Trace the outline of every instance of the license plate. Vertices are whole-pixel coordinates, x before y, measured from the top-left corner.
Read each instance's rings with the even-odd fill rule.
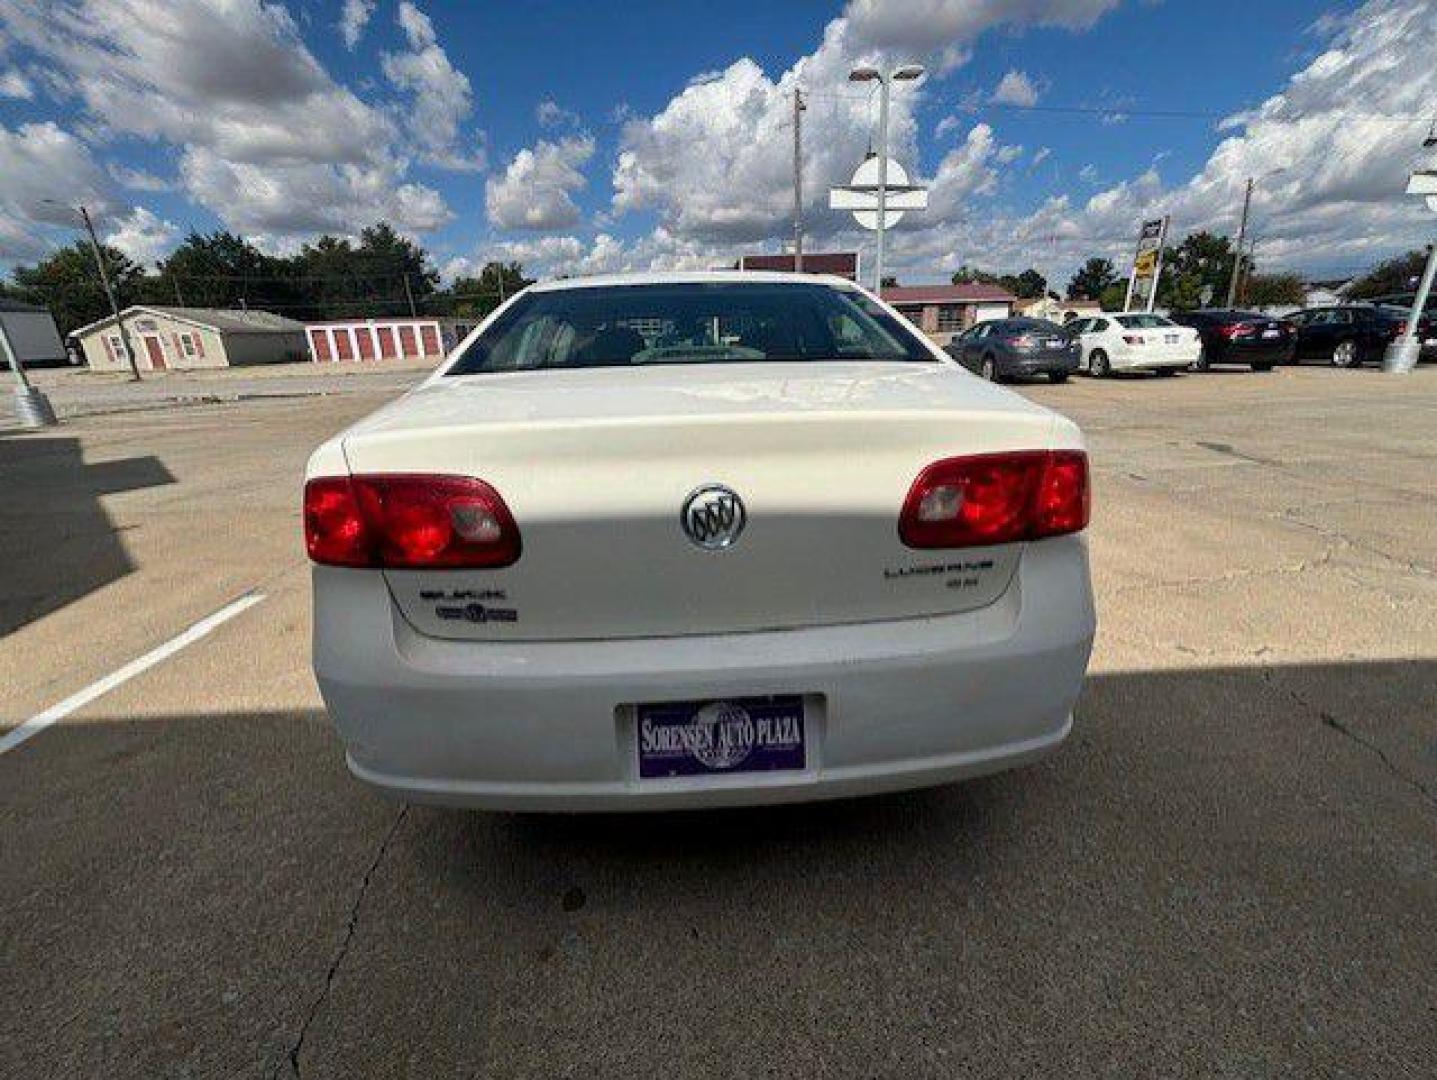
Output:
[[[804,700],[798,694],[766,697],[642,704],[637,705],[636,737],[640,778],[645,780],[717,775],[803,771],[807,766]]]
[[[1427,338],[1425,341],[1425,346],[1430,347],[1437,346],[1437,338]]]
[[[1262,337],[1265,339],[1275,339],[1281,336],[1281,331],[1278,329],[1271,329],[1263,330]]]

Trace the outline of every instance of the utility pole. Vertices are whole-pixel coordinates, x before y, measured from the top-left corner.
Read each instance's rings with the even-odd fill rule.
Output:
[[[1250,284],[1255,268],[1255,254],[1258,241],[1255,237],[1248,242],[1246,257],[1239,255],[1239,282],[1237,303],[1242,306],[1246,306],[1249,301]]]
[[[806,107],[802,99],[802,89],[795,84],[793,95],[793,167],[794,189],[794,219],[793,224],[794,270],[801,273],[803,269],[802,176],[801,129],[801,116]]]
[[[175,298],[177,306],[183,307],[184,303],[177,275],[171,275]]]
[[[417,312],[414,298],[411,287],[409,275],[407,273],[403,275],[404,286],[411,318],[417,317]]]
[[[137,381],[141,379],[130,337],[121,315],[114,291],[105,268],[103,256],[90,215],[84,205],[80,205],[78,209],[87,231],[101,281],[119,330],[122,343],[131,372],[131,381]]]
[[[1233,270],[1230,278],[1226,306],[1230,309],[1234,306],[1241,269],[1243,256],[1243,250],[1248,219],[1251,199],[1256,179],[1251,177],[1247,180],[1236,248],[1236,252]]]

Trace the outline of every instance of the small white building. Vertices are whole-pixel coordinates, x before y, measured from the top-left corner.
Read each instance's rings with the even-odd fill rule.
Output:
[[[8,340],[22,367],[62,365],[67,363],[67,354],[54,320],[48,308],[10,299],[0,298],[0,322],[3,326]],[[7,358],[0,354],[0,369],[8,368]]]
[[[304,324],[266,311],[137,305],[120,312],[141,371],[180,370],[273,363],[303,360],[305,353]],[[80,344],[90,369],[98,371],[128,371],[120,329],[113,316],[77,329],[70,336]]]
[[[1096,300],[1061,300],[1048,296],[1040,298],[1019,300],[1014,304],[1014,315],[1046,320],[1061,324],[1080,318],[1092,317],[1102,313],[1101,303]]]
[[[415,360],[437,363],[476,325],[476,321],[439,317],[395,317],[390,318],[339,320],[307,323],[305,327],[310,358],[316,362],[333,362]]]

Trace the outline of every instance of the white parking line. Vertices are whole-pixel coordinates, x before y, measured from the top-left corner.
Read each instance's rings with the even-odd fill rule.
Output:
[[[0,738],[0,755],[8,752],[48,727],[204,637],[221,625],[264,599],[266,594],[253,592],[243,595],[154,649],[27,720]]]

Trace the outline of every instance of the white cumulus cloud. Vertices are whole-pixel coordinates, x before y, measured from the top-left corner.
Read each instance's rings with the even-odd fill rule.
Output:
[[[483,155],[477,148],[464,146],[462,127],[473,111],[472,89],[468,77],[454,66],[439,41],[431,19],[410,0],[401,0],[396,17],[408,44],[407,50],[382,54],[381,65],[384,75],[396,87],[410,96],[405,122],[407,133],[428,161],[443,167],[461,170],[478,170],[484,167]]]
[[[104,236],[104,243],[117,248],[137,263],[148,266],[162,258],[173,249],[180,234],[179,227],[172,222],[162,219],[147,208],[136,206],[132,212],[117,222],[115,227]]]
[[[73,127],[97,141],[125,135],[173,149],[181,163],[180,180],[185,194],[233,229],[265,231],[276,243],[321,227],[351,233],[383,216],[410,232],[431,229],[451,216],[437,191],[406,179],[413,142],[384,109],[365,102],[331,76],[301,41],[298,29],[283,6],[254,0],[49,0],[44,6],[0,0],[5,33],[12,44],[38,56],[48,92],[68,99],[78,114]],[[423,72],[442,67],[421,13],[402,10],[417,60],[398,65],[426,101],[414,116],[453,115],[453,95],[427,93],[443,79],[425,80]],[[447,136],[443,124],[426,128],[426,146],[437,148]],[[125,185],[148,189],[131,175]]]
[[[357,45],[377,6],[377,0],[344,0],[339,25],[341,36],[347,48],[353,50]]]
[[[1039,92],[1033,81],[1025,72],[1018,70],[1009,70],[1001,79],[995,88],[991,97],[992,103],[1026,107],[1030,107],[1036,104],[1039,98]]]
[[[917,59],[938,70],[959,62],[982,33],[1009,24],[1085,28],[1116,5],[1115,0],[913,0],[901,4],[851,0],[843,15],[827,24],[819,47],[774,78],[748,57],[691,82],[654,115],[627,120],[613,177],[613,210],[619,214],[642,210],[656,211],[667,236],[701,239],[717,246],[777,238],[787,233],[792,201],[790,159],[792,92],[797,85],[814,91],[805,126],[805,198],[809,228],[821,239],[847,227],[849,217],[826,211],[827,188],[845,182],[869,148],[876,110],[873,101],[846,80],[850,70],[860,63]],[[923,93],[922,84],[904,83],[893,92],[890,136],[892,153],[907,163],[914,162],[916,134],[912,110]],[[962,125],[942,124],[944,135]]]
[[[572,196],[587,184],[582,169],[595,152],[594,138],[584,135],[552,141],[541,140],[534,147],[521,150],[509,163],[502,175],[490,178],[486,185],[485,200],[487,216],[493,225],[508,229],[553,230],[571,227],[580,220],[580,211]]]
[[[27,100],[34,99],[34,87],[21,71],[10,69],[0,73],[0,97]]]

